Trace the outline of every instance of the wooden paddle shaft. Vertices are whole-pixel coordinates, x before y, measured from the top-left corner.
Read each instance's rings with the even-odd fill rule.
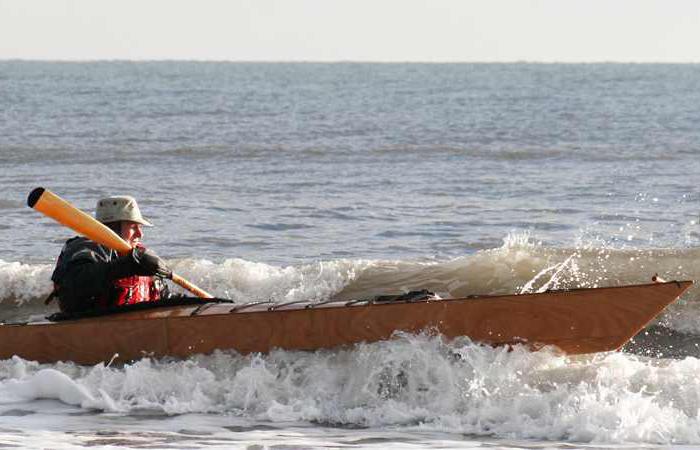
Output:
[[[28,206],[38,211],[97,243],[104,245],[122,254],[128,253],[133,248],[111,229],[98,221],[88,214],[82,211],[49,190],[40,187],[33,190],[28,197]],[[178,275],[173,274],[172,281],[201,298],[212,298],[213,296]]]
[[[187,280],[174,273],[173,272],[171,279],[175,283],[194,294],[198,297],[203,298],[213,298],[213,296],[207,292],[198,287]]]

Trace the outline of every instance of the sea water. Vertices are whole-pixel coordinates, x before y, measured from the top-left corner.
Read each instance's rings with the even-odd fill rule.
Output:
[[[656,273],[667,279],[697,279],[700,274],[700,127],[700,65],[540,64],[285,64],[154,62],[63,63],[4,61],[0,71],[0,321],[42,320],[52,309],[44,305],[56,256],[71,232],[25,206],[27,194],[36,186],[47,187],[88,212],[100,196],[132,194],[155,227],[146,229],[145,242],[183,276],[216,295],[239,301],[348,299],[427,288],[445,297],[643,283]],[[643,347],[629,347],[625,352],[569,357],[547,350],[535,352],[484,347],[465,338],[448,341],[435,336],[398,334],[394,340],[315,352],[275,351],[267,355],[221,352],[179,360],[146,358],[127,365],[40,364],[18,358],[0,361],[0,446],[40,447],[277,448],[335,447],[348,448],[619,448],[700,446],[700,291],[694,287],[656,321]]]

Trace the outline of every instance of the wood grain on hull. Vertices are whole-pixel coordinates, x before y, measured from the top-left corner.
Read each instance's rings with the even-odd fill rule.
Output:
[[[389,339],[395,331],[418,332],[429,330],[448,337],[467,336],[476,341],[494,345],[527,343],[535,347],[552,344],[569,355],[617,350],[688,288],[693,282],[685,281],[598,289],[584,289],[525,295],[492,296],[464,299],[344,306],[332,304],[311,308],[291,306],[269,311],[262,306],[230,314],[231,305],[213,304],[199,310],[193,306],[163,308],[52,324],[10,325],[0,326],[0,359],[8,358],[15,354],[27,359],[43,362],[70,360],[82,364],[92,364],[110,360],[118,353],[117,361],[128,361],[147,355],[185,357],[198,353],[209,353],[217,349],[232,349],[241,353],[267,352],[274,348],[312,350]]]

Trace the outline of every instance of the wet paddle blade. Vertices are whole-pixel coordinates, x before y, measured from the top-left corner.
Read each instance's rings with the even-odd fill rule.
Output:
[[[28,197],[28,206],[38,211],[62,224],[93,241],[113,249],[120,253],[128,253],[132,247],[113,231],[109,228],[92,217],[61,198],[49,190],[40,187],[33,190]]]

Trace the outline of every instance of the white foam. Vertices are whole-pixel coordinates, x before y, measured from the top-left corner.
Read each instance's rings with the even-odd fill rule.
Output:
[[[326,298],[338,292],[372,263],[364,260],[345,260],[325,261],[297,266],[276,267],[267,264],[247,261],[240,259],[227,259],[218,264],[205,260],[197,260],[186,259],[171,262],[174,271],[200,285],[214,295],[239,301],[270,300],[277,302],[299,300],[307,300],[312,301]]]
[[[6,262],[0,258],[0,302],[7,299],[14,299],[17,303],[22,304],[35,298],[48,296],[53,287],[50,277],[53,269],[51,265],[45,264],[33,265],[16,262]]]
[[[16,380],[9,380],[0,385],[0,403],[13,403],[39,399],[56,399],[68,404],[86,407],[93,407],[98,404],[86,388],[72,380],[68,375],[51,368],[44,368],[33,374]]]
[[[534,439],[599,443],[700,444],[700,397],[700,360],[691,357],[681,361],[652,360],[618,353],[572,358],[562,357],[546,350],[532,353],[519,346],[511,350],[477,345],[464,338],[451,342],[425,335],[401,335],[397,339],[333,351],[305,352],[275,351],[268,355],[241,355],[221,353],[178,361],[153,361],[146,359],[121,367],[59,365],[48,367],[25,363],[20,360],[0,362],[0,403],[35,398],[52,398],[71,404],[129,414],[149,410],[172,414],[203,412],[222,414],[258,421],[290,423],[326,423],[385,428],[395,426],[514,439]]]

